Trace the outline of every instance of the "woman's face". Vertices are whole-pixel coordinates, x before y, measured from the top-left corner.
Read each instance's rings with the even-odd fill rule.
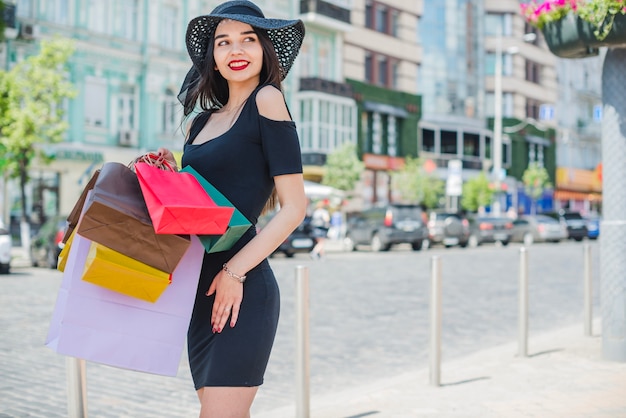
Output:
[[[216,68],[226,80],[241,82],[253,79],[259,79],[263,64],[263,50],[261,44],[257,35],[249,24],[244,23],[232,20],[224,19],[216,27],[214,42],[214,50],[213,55],[215,62]]]

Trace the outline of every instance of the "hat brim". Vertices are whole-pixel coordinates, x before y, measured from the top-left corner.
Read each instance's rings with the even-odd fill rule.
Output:
[[[254,28],[259,28],[265,30],[274,47],[281,68],[281,78],[284,79],[292,66],[303,42],[305,31],[304,23],[300,20],[290,20],[271,18],[265,18],[241,14],[213,14],[195,18],[189,22],[186,35],[186,42],[189,55],[196,69],[201,72],[204,67],[209,43],[213,39],[216,27],[221,20],[226,19],[234,20],[251,25]]]

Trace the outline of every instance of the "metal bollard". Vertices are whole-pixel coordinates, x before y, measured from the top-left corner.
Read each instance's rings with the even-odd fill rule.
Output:
[[[519,282],[518,318],[518,355],[521,357],[526,357],[528,349],[528,256],[526,248],[522,247],[520,251]]]
[[[309,272],[308,267],[296,266],[296,418],[310,418],[310,357],[309,350],[310,346],[309,341]]]
[[[592,281],[591,248],[589,244],[585,243],[583,247],[584,259],[584,336],[592,336]]]
[[[442,309],[442,291],[441,274],[442,272],[440,256],[433,256],[431,259],[431,285],[430,308],[430,384],[434,386],[440,386],[441,343]]]
[[[72,357],[67,357],[66,361],[67,379],[68,418],[84,418],[88,417],[87,410],[86,369],[85,360]]]

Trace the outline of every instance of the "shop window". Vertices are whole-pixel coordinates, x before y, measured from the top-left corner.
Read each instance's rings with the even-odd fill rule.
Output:
[[[479,140],[479,135],[472,133],[463,133],[463,156],[480,157]]]
[[[450,154],[457,155],[457,131],[447,131],[441,130],[441,154]]]
[[[435,131],[430,129],[422,129],[422,150],[425,152],[430,152],[434,153],[435,151]]]

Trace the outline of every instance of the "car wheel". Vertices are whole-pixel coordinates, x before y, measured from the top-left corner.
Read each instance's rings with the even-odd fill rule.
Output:
[[[509,243],[508,239],[507,241],[499,241],[500,245],[503,246],[507,246]]]
[[[423,243],[423,241],[416,241],[411,244],[414,251],[418,251],[422,249]]]
[[[479,241],[477,237],[475,235],[471,235],[468,240],[468,243],[469,247],[474,248],[475,248],[479,245]]]
[[[343,241],[343,247],[345,251],[349,252],[356,251],[356,246],[353,240],[350,236],[346,236]]]
[[[371,251],[375,252],[379,252],[383,250],[383,245],[381,240],[378,234],[374,234],[371,239],[370,245],[371,249]]]
[[[8,263],[6,264],[0,264],[0,274],[9,274],[10,272],[10,264]]]
[[[294,257],[294,253],[289,251],[285,251],[284,253],[287,258],[292,258]]]
[[[534,238],[532,234],[533,233],[526,233],[523,238],[523,241],[524,245],[529,246],[533,244],[534,242]]]

